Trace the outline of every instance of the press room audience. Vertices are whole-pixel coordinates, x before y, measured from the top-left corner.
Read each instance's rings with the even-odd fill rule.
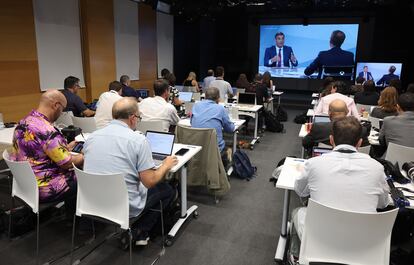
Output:
[[[13,146],[10,155],[11,160],[20,161],[28,161],[32,168],[36,178],[39,189],[39,202],[50,202],[62,200],[66,200],[67,218],[71,217],[74,212],[74,202],[77,186],[72,164],[74,164],[78,167],[82,166],[83,162],[83,154],[73,155],[70,152],[76,143],[72,142],[68,144],[64,137],[53,125],[64,109],[67,105],[66,99],[62,93],[57,90],[49,90],[42,94],[38,108],[32,111],[18,123],[13,136]]]
[[[350,92],[353,96],[354,95],[359,92],[362,92],[363,90],[363,85],[365,81],[364,77],[357,77],[355,83],[355,84],[350,87]]]
[[[397,90],[393,87],[387,87],[381,92],[379,101],[378,102],[378,106],[374,108],[370,114],[370,116],[374,117],[375,118],[383,119],[388,116],[394,116],[398,115],[398,95]]]
[[[334,100],[339,99],[345,102],[349,111],[348,116],[352,115],[358,119],[360,118],[359,114],[354,101],[353,99],[349,97],[344,95],[345,94],[347,89],[345,84],[341,81],[335,81],[331,89],[330,94],[325,96],[321,98],[315,110],[315,115],[319,115],[323,114],[327,115],[329,110],[329,104]]]
[[[122,75],[120,78],[120,82],[122,85],[123,86],[122,91],[123,91],[122,94],[123,97],[132,97],[136,99],[138,101],[140,101],[140,97],[138,93],[134,88],[130,87],[131,82],[129,76],[127,75]]]
[[[128,191],[130,212],[129,212],[130,218],[138,216],[141,212],[151,208],[159,209],[160,199],[164,208],[171,202],[175,195],[175,190],[168,184],[162,181],[171,168],[178,163],[176,156],[170,156],[165,159],[160,167],[156,169],[152,157],[152,153],[149,144],[144,135],[134,131],[139,121],[139,112],[137,104],[135,100],[131,98],[122,98],[113,104],[112,113],[114,120],[107,126],[91,134],[86,141],[83,149],[85,158],[84,168],[85,172],[101,174],[123,173]],[[148,245],[149,233],[159,219],[159,212],[155,211],[147,211],[133,228],[133,240],[136,245]],[[129,245],[128,235],[125,232],[121,238],[122,247],[126,249]]]
[[[142,100],[139,104],[140,111],[141,115],[143,121],[159,121],[163,122],[164,128],[168,130],[170,126],[176,125],[179,121],[179,117],[177,111],[173,105],[168,102],[170,94],[169,85],[165,79],[159,79],[155,81],[153,86],[155,95],[154,97],[149,97]]]
[[[185,87],[189,87],[193,88],[188,91],[196,92],[199,92],[199,86],[197,81],[196,80],[196,74],[194,72],[190,72],[185,81],[184,79],[183,86]]]
[[[339,209],[349,211],[369,213],[375,213],[377,209],[385,208],[389,203],[388,187],[383,166],[375,160],[369,157],[367,154],[359,153],[358,149],[361,145],[362,141],[361,137],[362,129],[360,122],[355,117],[345,117],[337,119],[333,122],[332,131],[330,138],[330,143],[334,148],[332,152],[316,157],[310,159],[306,161],[301,175],[295,180],[294,189],[299,196],[303,198],[310,196],[310,198],[322,204]],[[292,222],[293,222],[290,252],[295,260],[299,257],[300,241],[302,237],[304,226],[304,220],[306,216],[306,208],[297,208],[292,213]]]
[[[243,74],[240,74],[236,82],[236,84],[235,84],[238,89],[246,89],[244,90],[248,91],[250,87],[250,83],[247,78],[246,74],[242,73]]]
[[[170,94],[169,97],[169,102],[170,102],[177,108],[179,108],[183,103],[179,98],[179,91],[175,86],[176,78],[174,74],[172,73],[167,73],[163,78],[166,80],[169,85]]]
[[[364,82],[363,87],[363,91],[355,93],[354,100],[355,103],[357,104],[370,105],[375,106],[378,104],[379,96],[378,92],[376,90],[375,83],[371,80],[369,80]]]
[[[231,122],[230,118],[223,105],[218,104],[220,101],[220,93],[218,89],[214,87],[209,87],[205,93],[205,100],[201,101],[195,103],[192,109],[191,126],[195,128],[215,128],[217,134],[217,138],[218,146],[222,155],[223,161],[224,166],[226,167],[227,161],[225,145],[225,142],[223,138],[223,131],[226,132],[232,133],[235,128],[233,122]]]
[[[216,80],[212,81],[209,86],[210,87],[214,87],[218,89],[220,93],[220,102],[227,102],[228,98],[232,98],[233,97],[233,93],[231,85],[226,81],[224,79],[224,69],[222,66],[218,66],[215,71],[216,75]]]
[[[99,98],[97,105],[96,113],[95,115],[96,127],[99,129],[104,127],[111,122],[113,118],[112,115],[112,107],[116,101],[122,98],[122,89],[123,87],[121,83],[117,81],[114,81],[109,84],[109,91],[102,93]]]
[[[271,75],[269,71],[265,71],[267,72],[264,72],[262,76],[263,76],[263,79],[262,83],[266,86],[270,93],[272,91],[273,87],[273,82],[271,78]]]
[[[207,76],[203,79],[203,89],[204,93],[205,91],[209,86],[212,81],[216,79],[214,75],[214,71],[213,69],[209,69],[207,72]]]
[[[410,83],[407,87],[407,88],[406,92],[410,93],[414,93],[414,83]]]
[[[72,111],[73,115],[77,117],[85,116],[86,117],[93,116],[95,113],[95,111],[88,109],[81,98],[77,95],[78,92],[80,87],[79,82],[79,78],[72,76],[68,76],[64,81],[64,89],[62,92],[66,98],[67,104],[64,110],[65,112],[70,111]]]
[[[380,145],[385,148],[389,143],[393,143],[404,146],[410,147],[414,147],[414,93],[405,93],[400,95],[398,99],[399,115],[397,116],[390,116],[384,118],[382,127],[380,131],[379,138]]]

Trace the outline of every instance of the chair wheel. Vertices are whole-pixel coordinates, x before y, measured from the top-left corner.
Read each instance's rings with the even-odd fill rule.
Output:
[[[199,213],[196,211],[194,211],[193,214],[193,218],[197,219],[199,217]]]
[[[172,246],[173,244],[173,237],[169,236],[167,236],[167,237],[164,241],[164,245],[168,247]]]

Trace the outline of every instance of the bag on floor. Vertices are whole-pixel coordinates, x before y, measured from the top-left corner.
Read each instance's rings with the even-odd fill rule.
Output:
[[[265,120],[266,130],[270,131],[271,132],[282,132],[284,128],[284,126],[275,115],[273,115],[270,111],[264,110],[263,113]]]
[[[303,112],[305,113],[302,113],[298,115],[295,117],[294,122],[298,124],[305,124],[307,121],[307,112]]]
[[[257,168],[252,165],[248,156],[244,151],[240,150],[236,150],[236,151],[233,155],[233,172],[235,176],[241,179],[249,180],[254,177],[256,172]]]
[[[280,106],[279,105],[276,109],[276,117],[277,117],[279,121],[284,122],[288,120],[288,116],[286,111]]]

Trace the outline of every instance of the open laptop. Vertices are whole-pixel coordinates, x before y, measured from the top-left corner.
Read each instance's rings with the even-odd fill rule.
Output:
[[[256,94],[254,93],[239,93],[238,98],[238,104],[253,106],[256,105]]]
[[[192,101],[193,93],[194,92],[179,92],[179,99],[184,102],[190,102]]]
[[[330,117],[325,115],[315,115],[313,121],[313,123],[324,123],[331,122]]]
[[[152,153],[152,155],[155,165],[157,166],[161,165],[163,161],[166,157],[171,155],[172,153],[175,138],[175,134],[165,132],[149,131],[149,129],[146,133],[146,137],[150,145]]]
[[[327,153],[332,152],[332,148],[328,148],[320,147],[314,146],[316,147],[313,147],[312,153],[312,157],[320,156]]]

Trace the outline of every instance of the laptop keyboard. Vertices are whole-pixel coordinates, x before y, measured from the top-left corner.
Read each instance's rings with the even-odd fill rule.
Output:
[[[164,155],[154,154],[152,155],[154,160],[162,161],[168,156]]]

